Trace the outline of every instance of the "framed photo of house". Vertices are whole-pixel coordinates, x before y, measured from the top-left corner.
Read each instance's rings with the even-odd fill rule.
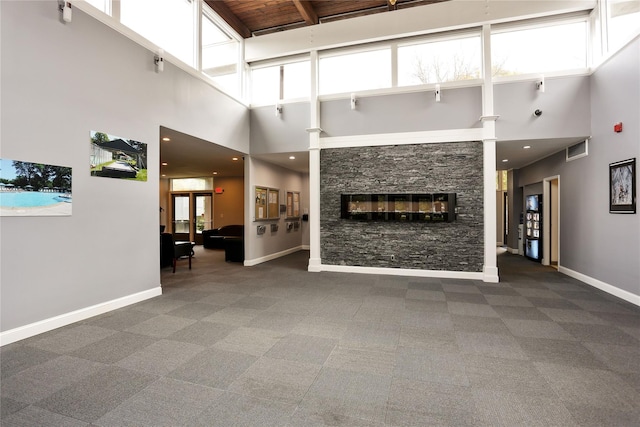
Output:
[[[636,214],[636,158],[630,159],[609,164],[609,213],[627,213]]]

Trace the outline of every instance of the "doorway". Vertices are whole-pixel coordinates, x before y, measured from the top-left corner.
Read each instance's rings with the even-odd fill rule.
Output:
[[[543,179],[543,192],[544,206],[543,204],[545,222],[545,226],[543,230],[544,234],[544,254],[542,264],[558,268],[560,261],[560,243],[559,239],[560,233],[560,175]]]
[[[188,193],[172,193],[172,230],[176,241],[192,241],[199,245],[203,244],[203,239],[202,232],[212,228],[213,224],[213,217],[212,192],[190,192]]]

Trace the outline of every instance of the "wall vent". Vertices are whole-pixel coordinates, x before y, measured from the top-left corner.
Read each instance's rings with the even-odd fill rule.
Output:
[[[566,162],[568,162],[588,155],[588,143],[589,139],[585,139],[585,140],[573,145],[566,148]]]

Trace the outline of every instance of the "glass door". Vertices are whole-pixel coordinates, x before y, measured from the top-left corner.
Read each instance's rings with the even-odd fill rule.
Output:
[[[212,193],[196,193],[194,196],[194,204],[193,208],[194,214],[194,229],[195,243],[199,245],[203,243],[202,231],[211,229],[213,226],[213,218],[212,197]]]
[[[190,194],[172,194],[172,213],[173,211],[172,219],[174,240],[178,241],[190,241],[190,230],[191,226],[190,217]]]

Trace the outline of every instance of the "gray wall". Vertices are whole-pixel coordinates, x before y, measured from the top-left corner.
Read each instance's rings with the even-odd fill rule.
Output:
[[[568,77],[550,78],[545,79],[546,91],[542,93],[536,90],[534,81],[506,83],[494,85],[494,113],[500,116],[496,123],[496,135],[499,140],[513,140],[557,138],[583,136],[588,137],[590,133],[591,119],[590,104],[590,88],[588,76],[572,76]],[[543,114],[539,117],[534,117],[533,112],[537,109],[542,110]]]
[[[252,154],[295,152],[307,151],[309,146],[309,136],[306,130],[310,125],[310,105],[309,102],[291,103],[282,105],[283,113],[276,118],[274,106],[259,107],[251,109],[250,118],[251,131],[250,133]]]
[[[357,110],[350,110],[350,99],[323,101],[320,108],[323,136],[344,136],[453,129],[463,129],[481,127],[479,119],[482,114],[481,87],[464,88],[443,90],[441,102],[436,103],[433,91],[357,98]]]
[[[482,143],[478,142],[452,143],[334,149],[321,150],[321,258],[323,264],[356,266],[480,272],[483,265],[483,176]],[[427,193],[432,192],[457,192],[458,217],[456,221],[451,223],[378,222],[362,222],[340,218],[340,194],[365,193]],[[391,255],[395,255],[396,261],[391,261]]]
[[[73,168],[73,215],[69,217],[1,217],[1,329],[5,331],[76,310],[155,288],[160,286],[158,227],[159,186],[159,132],[162,125],[244,152],[249,151],[249,114],[245,107],[168,63],[160,74],[154,72],[152,53],[75,8],[72,23],[62,24],[56,1],[1,1],[1,18],[2,158],[69,166]],[[89,176],[89,139],[91,130],[102,131],[148,143],[148,182],[137,182]]]
[[[593,136],[589,143],[589,156],[566,163],[564,151],[520,170],[519,186],[535,183],[554,175],[560,175],[560,265],[634,294],[640,296],[640,215],[610,214],[608,210],[609,164],[634,157],[640,160],[640,39],[636,38],[633,42],[602,66],[591,76],[590,83],[591,132]],[[623,133],[613,133],[613,124],[620,121],[624,123]]]

